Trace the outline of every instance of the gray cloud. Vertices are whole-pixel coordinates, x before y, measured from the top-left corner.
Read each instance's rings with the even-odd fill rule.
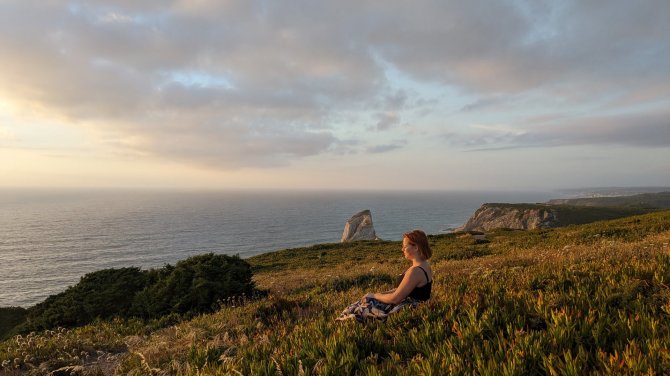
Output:
[[[387,130],[392,128],[400,124],[400,118],[397,113],[393,112],[386,112],[377,114],[378,121],[376,125],[376,130],[381,131]]]
[[[407,105],[408,97],[408,93],[403,90],[399,90],[398,92],[392,93],[387,94],[385,98],[384,97],[385,103],[385,107],[392,110],[396,110],[401,109]],[[422,100],[424,99],[419,99]]]
[[[429,103],[416,93],[395,89],[384,68],[388,65],[417,80],[453,86],[480,99],[462,108],[471,111],[504,102],[507,95],[543,91],[545,95],[579,101],[617,92],[616,104],[632,105],[669,98],[670,90],[666,64],[670,59],[670,3],[664,0],[568,2],[468,1],[423,2],[375,1],[300,2],[284,3],[257,1],[49,1],[11,0],[0,3],[0,94],[84,124],[93,124],[115,141],[132,134],[134,142],[118,142],[119,147],[222,168],[286,165],[294,159],[325,153],[342,153],[343,142],[336,137],[329,122],[341,112],[363,111],[392,114],[379,119],[377,130],[391,129],[399,123],[400,111]],[[530,126],[524,135],[495,135],[467,141],[472,145],[534,145],[609,142],[656,146],[666,134],[661,123],[649,123],[641,134],[626,124],[609,121],[574,124],[573,133]],[[369,148],[369,152],[394,150],[390,145]]]
[[[407,3],[405,9],[393,8],[395,12],[384,19],[399,26],[376,35],[385,57],[403,70],[426,80],[439,80],[464,87],[478,93],[518,92],[549,85],[587,89],[591,93],[613,88],[631,90],[631,85],[639,90],[659,79],[667,84],[664,96],[668,94],[668,78],[662,66],[670,55],[669,43],[664,36],[670,34],[670,3],[661,1],[647,1],[632,3],[623,1],[559,2],[542,1],[529,3],[515,2],[466,2],[458,2],[458,6],[443,6],[443,2],[422,9],[421,16],[403,18],[402,14],[416,14],[416,3]],[[398,40],[402,45],[413,48],[398,48]]]
[[[478,131],[467,134],[452,132],[444,135],[445,139],[452,144],[467,148],[473,151],[484,151],[538,147],[570,146],[575,145],[618,145],[649,148],[670,147],[670,112],[662,111],[657,113],[568,120],[563,120],[559,123],[555,123],[538,127],[529,126],[515,130],[501,129],[496,132],[495,127],[487,131]]]
[[[670,112],[651,115],[582,119],[564,124],[559,127],[552,127],[548,129],[536,129],[512,138],[512,142],[521,145],[545,145],[550,146],[596,144],[623,145],[641,147],[670,147]]]
[[[379,145],[368,147],[365,151],[367,152],[365,153],[375,154],[384,153],[388,152],[402,148],[405,144],[404,142],[398,142],[396,143]]]
[[[510,99],[507,99],[501,96],[492,96],[490,97],[481,98],[477,100],[462,107],[461,111],[465,112],[469,112],[476,111],[488,108],[499,105]]]

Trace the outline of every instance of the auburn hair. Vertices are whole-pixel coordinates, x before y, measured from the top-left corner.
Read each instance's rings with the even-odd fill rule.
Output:
[[[403,234],[403,238],[407,238],[410,243],[416,245],[418,248],[420,253],[425,259],[429,259],[432,255],[432,251],[429,245],[427,235],[421,230],[417,229]]]

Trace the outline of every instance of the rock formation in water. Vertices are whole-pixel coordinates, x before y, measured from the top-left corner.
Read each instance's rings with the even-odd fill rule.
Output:
[[[342,243],[360,240],[378,240],[373,226],[372,217],[370,210],[364,210],[355,214],[346,222],[341,240]]]
[[[556,227],[558,224],[556,211],[551,206],[535,205],[490,204],[483,204],[464,225],[454,231],[488,231],[499,228],[520,229],[532,229]]]

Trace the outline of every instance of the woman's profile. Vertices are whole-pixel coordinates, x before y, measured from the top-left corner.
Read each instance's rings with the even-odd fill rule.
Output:
[[[396,288],[385,292],[365,294],[361,300],[347,307],[336,320],[343,320],[354,318],[361,322],[367,318],[383,318],[407,305],[415,305],[430,298],[432,286],[432,270],[428,261],[432,254],[426,234],[419,229],[403,234],[402,251],[405,258],[413,263],[401,276],[401,280]]]

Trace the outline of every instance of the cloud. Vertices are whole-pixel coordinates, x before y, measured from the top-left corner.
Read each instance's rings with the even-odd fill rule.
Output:
[[[398,110],[404,108],[407,104],[408,100],[408,96],[409,96],[407,92],[403,90],[399,90],[395,92],[391,92],[386,95],[384,99],[385,103],[385,107],[391,110]],[[418,100],[423,100],[422,98]]]
[[[381,131],[387,130],[392,128],[400,124],[400,118],[397,113],[393,112],[388,112],[384,113],[377,114],[378,121],[376,125],[376,130]]]
[[[484,151],[514,149],[533,147],[547,147],[581,145],[614,145],[649,148],[661,148],[670,147],[670,112],[662,111],[656,113],[606,117],[584,118],[562,120],[540,127],[529,126],[516,128],[505,125],[476,125],[469,127],[472,131],[467,133],[463,132],[459,133],[453,132],[445,134],[444,138],[452,144],[467,148],[473,151]]]
[[[470,112],[482,110],[484,109],[488,109],[492,107],[499,106],[510,100],[511,99],[507,97],[497,96],[490,96],[488,97],[481,98],[462,107],[461,110],[463,112]]]
[[[9,129],[6,128],[1,125],[0,126],[0,146],[8,145],[16,141],[16,137],[14,133]]]
[[[384,153],[399,149],[403,147],[405,143],[403,142],[397,142],[397,143],[378,145],[369,147],[366,149],[366,153],[375,154]]]
[[[342,141],[331,120],[344,113],[379,114],[376,130],[393,131],[409,108],[428,105],[421,93],[401,89],[388,72],[390,66],[412,79],[449,87],[478,99],[462,107],[465,112],[503,104],[513,95],[538,93],[575,102],[617,93],[615,100],[628,106],[666,99],[670,94],[666,63],[669,59],[670,3],[664,0],[583,2],[449,1],[328,2],[200,1],[51,1],[11,0],[0,2],[0,95],[95,130],[121,148],[218,168],[269,167],[289,164],[294,160],[325,153],[342,153]],[[598,142],[602,126],[590,123],[581,125],[598,131],[573,130],[583,136],[577,139],[560,130],[551,131],[530,127],[525,135],[482,136],[471,145],[533,145],[557,143]],[[617,141],[653,146],[651,130],[642,137],[619,124],[610,132]],[[369,152],[394,150],[390,145],[369,148]],[[663,128],[650,124],[648,128],[663,136]]]
[[[669,81],[661,66],[670,56],[666,35],[670,32],[667,16],[670,12],[670,3],[658,0],[634,4],[626,1],[562,2],[558,3],[546,1],[529,3],[513,2],[469,2],[456,7],[440,3],[422,8],[421,16],[405,17],[401,15],[416,15],[417,9],[415,3],[393,7],[394,13],[384,19],[398,26],[377,34],[383,55],[400,69],[421,79],[442,81],[449,84],[454,84],[480,94],[521,92],[547,86],[587,89],[592,93],[614,88],[629,90],[633,87],[643,87],[657,80]]]
[[[326,152],[337,139],[324,123],[331,109],[351,106],[376,94],[381,81],[372,61],[363,54],[355,53],[348,58],[337,50],[345,41],[332,40],[328,48],[320,47],[319,38],[332,39],[327,32],[313,38],[294,29],[288,20],[259,18],[258,10],[241,4],[232,8],[221,8],[220,18],[207,17],[201,8],[184,10],[180,3],[173,9],[144,8],[129,3],[73,2],[56,2],[11,2],[2,4],[2,40],[0,70],[4,95],[10,95],[16,100],[38,104],[48,112],[83,123],[93,123],[109,138],[123,139],[132,134],[135,142],[117,144],[165,156],[223,168],[283,165],[294,159]]]
[[[596,118],[584,118],[547,128],[535,129],[526,133],[512,137],[511,142],[520,145],[554,146],[599,144],[632,146],[637,147],[670,147],[670,112],[662,113]]]

